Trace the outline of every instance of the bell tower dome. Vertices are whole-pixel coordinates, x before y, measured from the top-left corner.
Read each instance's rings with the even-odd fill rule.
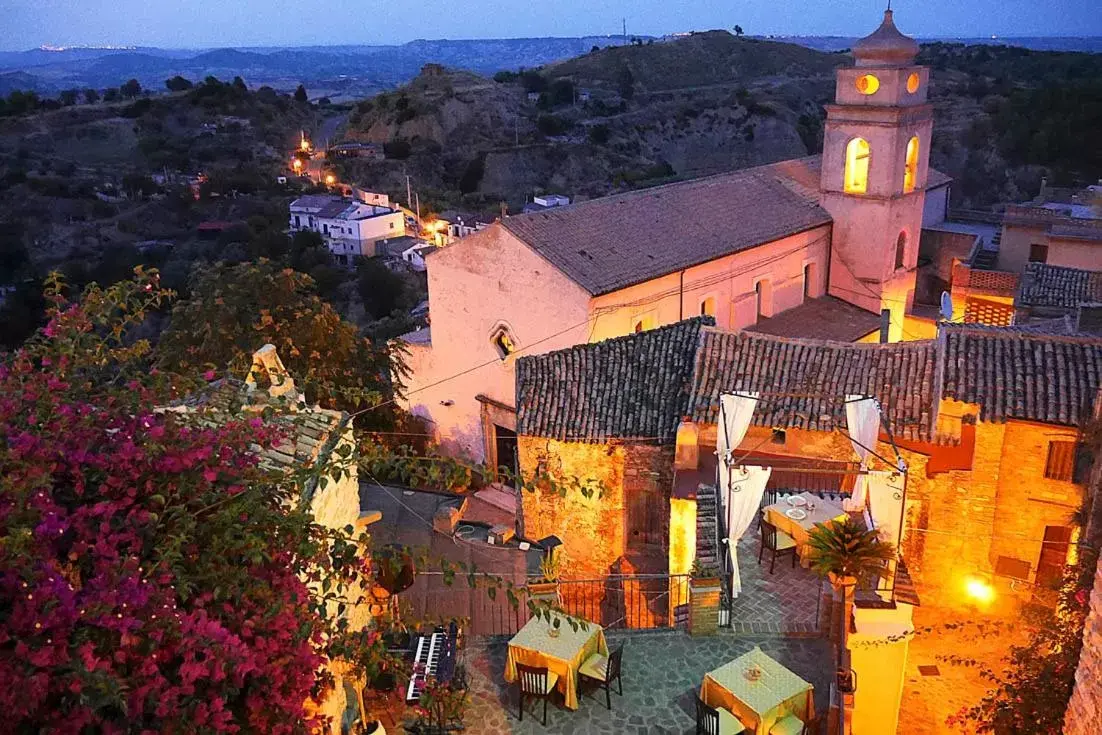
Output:
[[[819,199],[833,219],[829,293],[878,314],[887,308],[891,313],[890,340],[903,339],[903,319],[912,304],[933,121],[932,105],[927,102],[929,69],[914,64],[920,45],[899,31],[889,8],[879,28],[853,45],[854,66],[837,70],[835,103],[827,106]]]

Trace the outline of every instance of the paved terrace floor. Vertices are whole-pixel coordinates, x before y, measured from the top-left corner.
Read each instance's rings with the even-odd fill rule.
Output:
[[[548,725],[544,727],[534,709],[526,713],[523,722],[519,721],[515,685],[505,684],[503,677],[507,648],[507,639],[474,640],[462,654],[471,676],[472,687],[465,720],[469,734],[494,735],[530,733],[545,735],[628,735],[685,735],[695,732],[695,699],[704,675],[759,645],[763,651],[815,686],[816,712],[822,722],[825,718],[831,667],[828,643],[822,639],[786,639],[775,637],[750,637],[731,634],[695,638],[678,631],[657,632],[610,632],[607,637],[610,647],[626,642],[623,664],[623,696],[612,694],[612,711],[606,710],[603,691],[583,693],[578,711],[563,709],[560,696],[548,705]]]
[[[737,552],[743,590],[732,604],[732,631],[743,634],[812,633],[819,630],[818,619],[820,590],[824,581],[811,571],[800,567],[798,560],[794,569],[791,565],[791,559],[786,557],[777,558],[774,573],[770,574],[770,553],[764,552],[760,566],[757,560],[760,542],[758,529],[753,525],[738,543]]]

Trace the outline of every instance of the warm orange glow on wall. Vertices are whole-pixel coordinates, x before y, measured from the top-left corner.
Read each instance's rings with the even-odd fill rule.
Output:
[[[846,193],[864,194],[867,189],[870,155],[870,145],[865,139],[858,137],[849,141],[846,148],[844,189]]]
[[[995,590],[989,583],[977,577],[969,577],[965,582],[965,590],[968,596],[972,601],[982,605],[986,605],[992,602],[995,597]]]
[[[697,509],[695,499],[683,498],[671,498],[670,503],[669,556],[669,569],[671,575],[687,574],[692,565],[696,550],[696,523]]]
[[[904,181],[904,193],[909,193],[913,192],[916,186],[917,169],[919,157],[920,141],[917,135],[909,140],[906,150]]]
[[[918,73],[911,73],[907,80],[906,88],[909,94],[913,94],[917,91],[920,85],[920,77]]]
[[[857,77],[855,85],[858,92],[864,95],[871,95],[878,91],[880,84],[877,77],[871,74],[868,74]]]

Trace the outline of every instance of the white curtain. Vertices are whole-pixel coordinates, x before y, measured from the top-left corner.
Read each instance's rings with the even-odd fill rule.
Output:
[[[725,493],[729,486],[730,465],[735,451],[741,443],[751,424],[759,393],[746,393],[741,395],[721,394],[719,418],[717,429],[717,453],[719,473],[718,480],[721,500],[726,503]]]
[[[875,447],[879,434],[881,422],[879,404],[875,399],[852,395],[846,395],[846,406],[847,428],[854,449],[859,457],[862,471],[867,468],[868,459],[871,455],[871,449]],[[867,496],[867,483],[866,476],[862,474],[857,477],[851,498],[843,503],[846,511],[860,511],[865,508]]]
[[[741,593],[741,582],[737,554],[737,543],[754,521],[759,509],[764,491],[772,471],[772,467],[748,466],[741,466],[731,469],[726,521],[732,565],[731,572],[731,591],[734,598]]]
[[[874,471],[866,475],[867,483],[868,501],[874,526],[880,531],[881,539],[899,547],[902,539],[902,530],[900,525],[903,502],[904,475],[895,471]]]
[[[735,546],[757,512],[770,470],[766,469],[762,480],[762,468],[732,467],[735,452],[745,436],[751,423],[759,394],[751,392],[740,395],[724,394],[720,396],[720,412],[717,430],[718,487],[721,511],[728,534],[732,563],[732,593],[737,595],[741,588],[739,579]]]

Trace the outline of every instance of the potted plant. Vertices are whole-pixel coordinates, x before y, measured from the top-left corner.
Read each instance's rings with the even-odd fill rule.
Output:
[[[375,580],[376,584],[391,595],[397,594],[412,586],[415,576],[415,567],[413,557],[409,549],[400,545],[392,544],[383,547],[373,554],[372,560],[375,571]]]
[[[551,638],[556,638],[560,635],[561,619],[557,617],[554,617],[551,622],[551,626],[549,630],[549,634]]]
[[[530,599],[542,599],[558,601],[558,588],[560,569],[562,562],[562,551],[545,554],[540,560],[540,576],[536,582],[529,582],[527,586]]]
[[[689,596],[689,632],[694,635],[712,635],[718,630],[721,583],[718,570],[705,565],[698,559],[694,559],[690,571]]]
[[[839,654],[846,649],[849,625],[852,614],[854,589],[860,580],[873,577],[883,572],[888,562],[896,557],[894,545],[881,540],[877,531],[866,529],[852,517],[842,521],[833,521],[816,525],[809,535],[809,557],[812,570],[829,580],[835,592],[835,600],[841,602],[842,618],[838,627],[840,631]]]

